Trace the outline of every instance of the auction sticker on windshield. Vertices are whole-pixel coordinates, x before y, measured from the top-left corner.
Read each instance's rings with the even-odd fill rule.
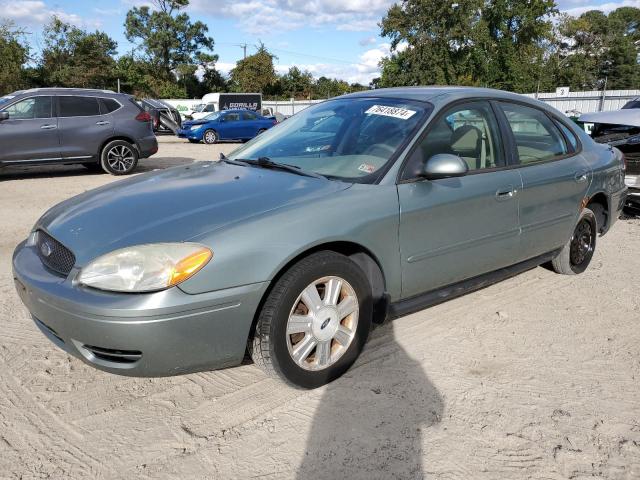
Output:
[[[412,117],[416,112],[412,110],[396,107],[384,106],[378,105],[374,105],[365,112],[367,114],[379,115],[402,119],[406,120]]]

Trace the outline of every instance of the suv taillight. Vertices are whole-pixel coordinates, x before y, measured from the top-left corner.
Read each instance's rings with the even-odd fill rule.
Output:
[[[142,122],[151,122],[151,117],[149,113],[145,111],[141,111],[137,116],[136,114],[135,120]]]

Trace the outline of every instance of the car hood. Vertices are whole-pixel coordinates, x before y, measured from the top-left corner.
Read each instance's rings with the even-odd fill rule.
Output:
[[[144,174],[81,194],[57,205],[44,214],[35,227],[46,231],[75,253],[77,264],[81,266],[98,256],[116,249],[138,244],[162,242],[181,242],[220,228],[290,204],[311,201],[349,188],[351,184],[319,178],[305,177],[281,171],[233,165],[220,162],[198,162],[185,166]]]

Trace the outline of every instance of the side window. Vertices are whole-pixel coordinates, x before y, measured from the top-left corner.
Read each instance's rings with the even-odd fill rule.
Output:
[[[452,154],[460,156],[467,164],[471,171],[503,167],[505,164],[497,122],[490,105],[486,102],[474,102],[466,104],[455,106],[439,116],[431,126],[427,135],[422,141],[418,149],[412,156],[403,175],[403,179],[411,179],[417,177],[425,161],[437,154]]]
[[[9,113],[9,117],[14,120],[35,119],[42,119],[51,118],[52,97],[44,96],[39,96],[26,99],[8,107],[5,111]]]
[[[242,116],[243,120],[255,120],[257,119],[257,115],[255,113],[251,112],[243,112]]]
[[[565,125],[561,122],[555,119],[556,126],[561,130],[565,137],[569,141],[571,148],[572,153],[578,151],[578,141],[576,135]]]
[[[95,116],[100,115],[99,105],[97,98],[93,97],[69,96],[59,96],[59,117],[74,117]]]
[[[240,117],[238,113],[229,113],[224,117],[226,122],[228,122],[239,121]]]
[[[504,112],[514,136],[520,164],[534,163],[553,159],[567,154],[569,150],[562,135],[551,119],[543,112],[535,108],[516,104],[501,103],[501,107]]]
[[[99,99],[100,105],[100,110],[102,114],[112,113],[120,108],[122,106],[118,102],[112,99],[104,98]],[[150,107],[144,103],[142,106],[145,111],[149,111]]]
[[[215,105],[213,104],[208,104],[204,107],[203,112],[214,112],[215,110]]]

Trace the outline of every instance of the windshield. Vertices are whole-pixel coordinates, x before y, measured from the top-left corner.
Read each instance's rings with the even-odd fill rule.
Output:
[[[202,120],[215,120],[219,118],[221,114],[221,112],[213,112],[215,113],[211,113],[202,118]]]
[[[327,101],[306,109],[273,128],[265,132],[231,154],[230,158],[236,160],[247,159],[256,160],[265,156],[272,161],[289,165],[330,177],[354,181],[373,182],[395,154],[413,135],[432,108],[429,104],[410,100],[387,98],[344,98]]]
[[[7,102],[13,98],[14,98],[14,96],[8,95],[6,96],[0,97],[0,105],[2,105]]]
[[[192,110],[194,113],[202,111],[206,105],[204,104],[195,104],[197,105],[193,105]]]

